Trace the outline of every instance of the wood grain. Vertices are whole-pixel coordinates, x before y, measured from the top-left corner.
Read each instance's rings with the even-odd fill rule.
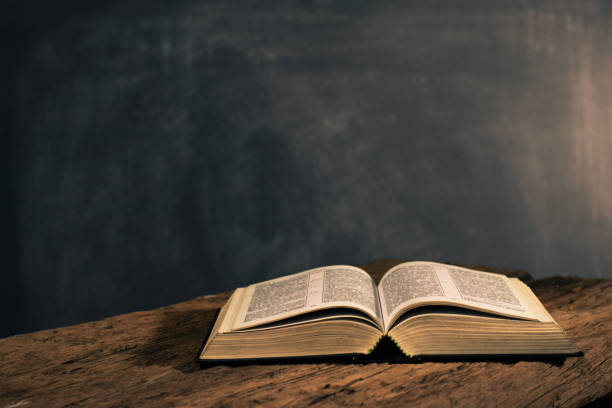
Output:
[[[159,309],[116,316],[104,320],[10,337],[0,340],[0,407],[69,406],[312,406],[490,406],[577,407],[592,403],[602,407],[611,402],[612,388],[612,282],[605,280],[566,278],[552,278],[528,282],[558,322],[584,352],[584,356],[552,361],[518,361],[502,360],[407,363],[375,362],[367,364],[310,363],[294,364],[254,364],[239,366],[215,366],[203,369],[193,361],[203,337],[210,325],[217,309],[223,305],[230,293],[206,296]],[[397,260],[371,262],[363,266],[377,278]]]

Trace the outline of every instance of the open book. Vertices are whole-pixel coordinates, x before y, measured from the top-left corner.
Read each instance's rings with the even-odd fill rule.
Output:
[[[525,355],[575,355],[581,353],[553,319],[527,285],[516,278],[433,262],[408,262],[397,265],[386,272],[377,285],[364,270],[347,265],[326,266],[236,289],[220,313],[198,356],[198,361],[232,360],[358,354],[370,353],[383,336],[388,336],[406,356]]]

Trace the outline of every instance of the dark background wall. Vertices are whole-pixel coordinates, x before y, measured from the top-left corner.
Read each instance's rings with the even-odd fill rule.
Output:
[[[3,19],[2,105],[4,142],[2,214],[5,224],[1,336],[94,319],[114,314],[163,305],[326,264],[361,262],[389,257],[487,264],[529,270],[534,276],[569,275],[612,278],[612,6],[606,1],[256,1],[102,2],[84,9],[83,2],[13,2]]]

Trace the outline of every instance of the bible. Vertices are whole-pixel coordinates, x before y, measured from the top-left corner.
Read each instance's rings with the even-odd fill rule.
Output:
[[[580,351],[554,320],[528,286],[516,278],[439,263],[418,261],[399,264],[385,272],[378,284],[364,270],[348,265],[326,266],[236,289],[220,312],[196,359],[201,362],[354,355],[366,355],[372,352],[383,338],[390,339],[406,358],[452,356],[558,356],[581,355]]]

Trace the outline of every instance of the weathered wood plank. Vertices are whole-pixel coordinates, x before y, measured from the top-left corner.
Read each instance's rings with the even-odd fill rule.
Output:
[[[602,398],[609,398],[612,391],[612,281],[569,278],[552,278],[530,282],[531,286],[555,318],[585,353],[584,357],[574,357],[559,361],[458,361],[443,363],[398,364],[386,362],[363,364],[312,363],[294,364],[255,364],[236,367],[216,366],[201,370],[193,361],[202,337],[210,326],[216,309],[223,305],[230,293],[207,296],[159,309],[116,316],[100,321],[10,337],[0,340],[0,407],[85,405],[108,406],[142,405],[153,406],[240,406],[261,404],[267,406],[377,406],[381,405],[468,406],[581,406]],[[364,265],[376,277],[398,261],[379,261]]]

